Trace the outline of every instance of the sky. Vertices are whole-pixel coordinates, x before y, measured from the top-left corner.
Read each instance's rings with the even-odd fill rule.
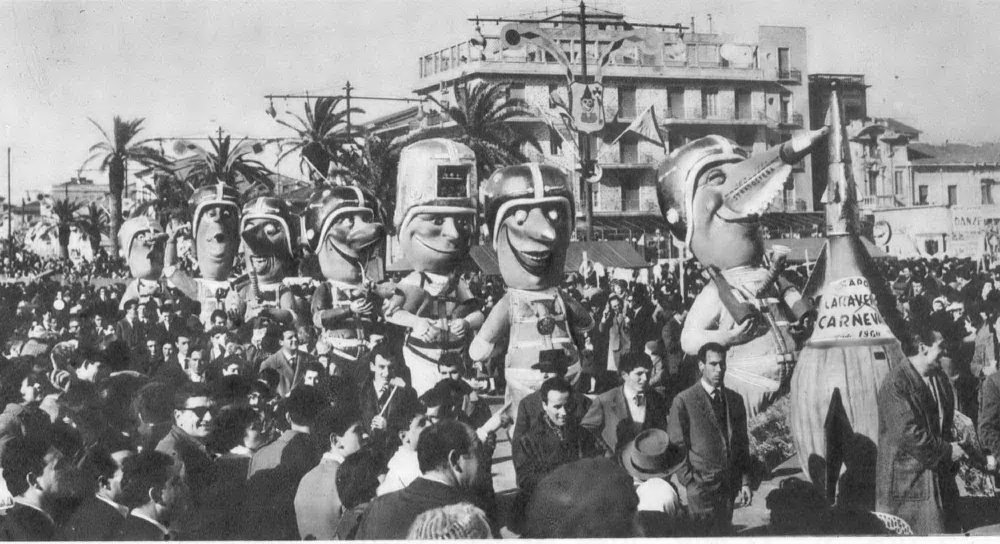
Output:
[[[358,95],[412,96],[418,56],[472,37],[471,17],[512,17],[546,8],[577,9],[578,3],[565,0],[481,0],[173,1],[55,2],[0,0],[0,149],[11,146],[13,199],[74,177],[101,136],[88,117],[109,128],[114,115],[145,118],[143,136],[176,138],[213,136],[219,127],[234,136],[275,137],[292,134],[266,114],[266,94],[338,94],[348,79]],[[624,12],[631,22],[688,23],[694,16],[698,31],[707,30],[710,14],[714,31],[733,35],[736,41],[755,42],[758,25],[802,26],[806,29],[809,73],[862,73],[866,77],[870,115],[894,117],[923,131],[921,139],[930,143],[1000,141],[1000,85],[995,84],[1000,48],[995,28],[1000,19],[999,0],[836,0],[593,0],[587,6]],[[399,103],[360,103],[373,116],[399,109]],[[277,101],[276,110],[302,112],[302,100]],[[281,172],[300,177],[296,158],[281,165]],[[106,183],[106,173],[85,169],[83,175]]]

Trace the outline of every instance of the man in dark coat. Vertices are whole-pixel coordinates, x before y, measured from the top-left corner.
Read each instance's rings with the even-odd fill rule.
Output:
[[[981,390],[978,427],[979,437],[986,454],[988,468],[995,470],[997,465],[997,457],[1000,457],[1000,372],[993,372],[983,381]]]
[[[539,422],[543,412],[543,398],[540,391],[535,391],[524,397],[517,406],[517,413],[512,436],[512,443],[529,431],[533,425]],[[566,363],[568,358],[563,350],[543,350],[539,356],[541,360],[530,368],[541,371],[544,381],[557,377],[565,378],[568,368]],[[579,423],[587,413],[592,402],[586,395],[574,389],[570,396],[568,409],[572,420]]]
[[[118,528],[129,514],[129,508],[119,503],[122,499],[123,462],[134,454],[130,449],[119,447],[117,451],[109,453],[105,447],[98,446],[86,452],[80,468],[89,476],[97,479],[97,492],[83,502],[57,532],[55,539],[69,541],[105,541],[113,539]]]
[[[698,359],[702,376],[699,382],[675,396],[670,412],[669,440],[686,452],[686,458],[677,473],[679,482],[686,487],[689,510],[695,524],[696,532],[712,535],[731,535],[734,501],[738,496],[741,503],[748,505],[753,498],[749,485],[750,461],[746,411],[740,395],[725,387],[726,348],[716,343],[708,343],[699,350]]]
[[[418,458],[422,475],[404,489],[378,497],[372,501],[362,518],[355,536],[356,540],[404,539],[417,516],[425,511],[447,505],[465,502],[478,504],[470,490],[475,481],[479,469],[478,452],[479,442],[474,431],[466,424],[452,420],[446,420],[428,427],[421,433],[417,448]]]
[[[572,403],[571,399],[572,387],[563,377],[554,377],[543,382],[538,393],[543,400],[541,413],[532,416],[535,420],[530,429],[513,440],[512,453],[517,485],[526,501],[540,480],[558,466],[584,458],[598,456],[605,453],[599,439],[581,426],[571,412]]]
[[[55,493],[59,468],[66,463],[61,453],[49,444],[48,440],[40,437],[16,437],[9,441],[0,458],[0,464],[7,487],[14,499],[14,505],[0,517],[0,541],[29,541],[52,540],[56,529],[48,504]]]
[[[400,431],[407,429],[412,417],[422,409],[415,390],[409,386],[398,376],[394,377],[392,358],[384,342],[362,358],[369,361],[370,376],[360,386],[359,397],[360,419],[364,430],[369,434],[371,445],[380,459],[388,460],[398,446],[398,435]]]
[[[958,494],[953,468],[955,462],[965,456],[963,449],[951,440],[955,398],[948,380],[941,370],[940,361],[944,340],[940,331],[927,328],[916,333],[915,346],[908,346],[908,363],[899,365],[889,371],[878,392],[879,432],[876,468],[876,511],[897,515],[908,522],[915,535],[922,535],[956,532],[960,529],[955,510]]]
[[[161,541],[169,539],[170,527],[185,511],[190,493],[185,484],[183,479],[176,471],[173,459],[165,453],[147,450],[123,461],[122,493],[124,502],[135,506],[124,521],[118,527],[112,540],[123,541]]]
[[[619,371],[623,384],[596,397],[582,421],[582,426],[599,435],[610,451],[617,451],[618,447],[631,441],[640,431],[653,427],[666,430],[668,407],[662,397],[654,391],[647,390],[648,381],[652,364],[648,356],[641,352],[630,352],[621,357]]]

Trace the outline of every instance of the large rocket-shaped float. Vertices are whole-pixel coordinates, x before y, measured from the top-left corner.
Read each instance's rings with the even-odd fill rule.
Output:
[[[856,188],[852,175],[846,130],[842,122],[838,95],[835,88],[831,93],[828,117],[829,184],[826,194],[827,241],[805,291],[807,296],[818,296],[813,334],[802,349],[792,377],[790,426],[803,472],[825,493],[829,501],[866,510],[874,510],[875,465],[878,430],[877,391],[888,371],[906,358],[889,322],[897,314],[883,279],[877,275],[871,259],[859,236]]]

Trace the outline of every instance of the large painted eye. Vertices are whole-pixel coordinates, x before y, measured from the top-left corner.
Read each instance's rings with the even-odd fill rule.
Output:
[[[445,217],[443,216],[435,216],[433,220],[433,224],[436,226],[443,226],[445,221]]]
[[[526,220],[528,216],[527,210],[519,209],[514,213],[514,219],[518,225],[523,225]]]
[[[555,208],[551,208],[547,213],[548,218],[553,221],[557,221],[560,220],[561,214],[559,209]]]
[[[264,229],[264,233],[268,236],[275,236],[279,234],[279,229],[277,225],[270,223],[265,225]]]
[[[706,186],[718,186],[724,184],[726,180],[726,175],[724,171],[720,168],[714,168],[710,170],[704,175],[706,180],[704,184]]]

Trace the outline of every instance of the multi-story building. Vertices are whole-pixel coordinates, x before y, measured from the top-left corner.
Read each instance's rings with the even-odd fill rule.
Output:
[[[82,177],[73,177],[68,181],[63,183],[53,184],[50,189],[49,194],[56,199],[65,199],[85,206],[93,202],[105,207],[110,197],[109,188],[107,184],[97,184],[93,180]]]
[[[653,50],[630,41],[612,55],[603,70],[605,130],[591,136],[592,151],[604,174],[593,186],[582,180],[576,168],[580,162],[569,133],[558,123],[546,123],[545,118],[554,108],[552,93],[566,100],[566,69],[550,54],[530,44],[510,49],[498,36],[487,33],[484,49],[464,41],[423,54],[418,60],[418,80],[413,91],[448,103],[453,85],[481,81],[507,84],[511,95],[526,100],[540,115],[516,119],[522,130],[532,133],[544,152],[534,158],[563,166],[572,172],[580,219],[583,215],[582,190],[592,189],[595,239],[656,239],[662,226],[655,193],[656,167],[672,149],[711,133],[727,136],[753,154],[790,138],[795,131],[810,127],[808,89],[802,82],[807,73],[805,28],[760,26],[756,43],[736,43],[724,34],[645,29],[646,42],[655,44]],[[623,14],[588,9],[587,50],[588,74],[594,76],[602,52],[623,34]],[[577,11],[568,11],[535,20],[534,25],[555,37],[555,41],[576,68],[580,65],[580,33]],[[809,211],[813,200],[810,161],[804,159],[771,209],[778,212]],[[665,146],[623,131],[651,106]],[[396,114],[379,121],[372,128],[392,135],[410,121]],[[436,121],[433,111],[424,123]]]

